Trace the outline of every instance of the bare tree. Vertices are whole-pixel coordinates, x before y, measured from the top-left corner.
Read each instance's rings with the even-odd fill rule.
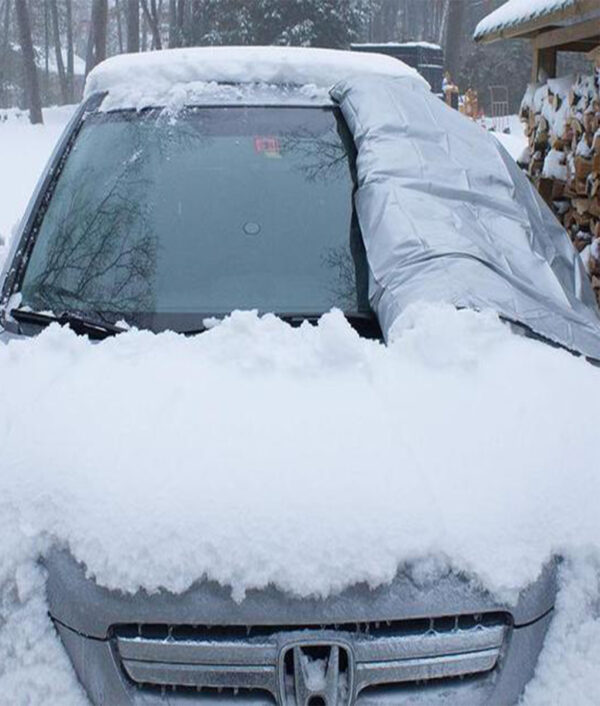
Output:
[[[11,0],[6,0],[2,9],[3,21],[3,27],[2,48],[1,46],[3,52],[7,50],[9,42],[10,26],[10,16]]]
[[[447,26],[445,49],[445,56],[447,68],[454,80],[457,81],[460,68],[460,62],[461,46],[463,38],[465,17],[465,4],[464,0],[450,0],[449,4]]]
[[[179,47],[183,45],[183,39],[186,7],[185,0],[169,0],[169,47]]]
[[[148,26],[146,15],[142,12],[141,23],[141,51],[146,53],[147,49]]]
[[[145,19],[146,19],[152,35],[152,44],[153,48],[158,50],[162,49],[162,44],[160,32],[160,15],[156,0],[140,0]]]
[[[3,100],[4,96],[5,85],[7,85],[10,74],[9,57],[10,18],[11,0],[5,0],[1,14],[3,22],[2,36],[0,42],[0,100]]]
[[[44,102],[47,101],[49,92],[49,73],[50,75],[49,66],[49,48],[50,44],[49,37],[49,23],[48,0],[44,0],[43,6],[44,8],[44,79],[43,92]]]
[[[24,67],[24,85],[31,123],[35,124],[39,124],[43,123],[39,85],[38,77],[32,40],[30,19],[27,4],[27,0],[15,0],[16,14],[22,55]]]
[[[49,0],[50,4],[50,9],[54,38],[54,42],[58,75],[63,103],[67,103],[69,98],[67,81],[62,52],[58,11],[57,0]]]
[[[68,94],[67,99],[69,103],[74,102],[74,52],[73,29],[72,4],[72,0],[66,0],[65,8],[66,12],[67,38],[67,76]]]
[[[123,53],[124,51],[123,33],[122,28],[121,5],[119,0],[115,0],[115,9],[117,29],[117,37],[118,41],[119,53]]]
[[[107,31],[108,17],[108,0],[92,0],[92,10],[87,54],[86,59],[86,75],[99,63],[106,58]]]
[[[394,40],[398,40],[398,19],[400,7],[400,0],[382,0],[373,17],[371,28],[371,40],[375,42],[386,42]]]
[[[140,34],[139,11],[139,0],[126,0],[126,17],[127,37],[126,48],[128,53],[139,52],[140,48]]]
[[[169,33],[168,37],[169,47],[175,47],[180,45],[178,36],[177,17],[177,0],[169,0],[168,16],[169,24]]]

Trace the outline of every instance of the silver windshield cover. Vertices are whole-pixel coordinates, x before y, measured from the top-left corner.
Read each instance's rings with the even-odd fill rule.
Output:
[[[451,109],[420,84],[407,78],[360,77],[338,83],[331,94],[339,104],[358,148],[356,208],[371,270],[370,300],[387,338],[398,315],[415,301],[444,302],[475,310],[492,309],[508,320],[521,323],[542,337],[592,358],[600,359],[600,320],[592,288],[581,261],[563,229],[521,170],[496,140],[475,123]]]

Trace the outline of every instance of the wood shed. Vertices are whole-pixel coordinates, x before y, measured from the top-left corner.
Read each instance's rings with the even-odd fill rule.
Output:
[[[476,41],[487,43],[504,39],[525,39],[531,43],[533,54],[533,79],[523,99],[520,114],[528,140],[528,146],[519,161],[543,197],[552,208],[581,255],[600,304],[600,0],[510,0],[481,21],[475,32]],[[557,59],[559,52],[580,52],[589,59],[589,68],[580,74],[557,77]]]
[[[481,43],[488,43],[504,39],[525,39],[531,42],[533,58],[532,80],[537,82],[541,68],[549,78],[556,77],[558,51],[589,53],[600,45],[600,0],[510,0],[481,21],[476,29],[475,40]]]

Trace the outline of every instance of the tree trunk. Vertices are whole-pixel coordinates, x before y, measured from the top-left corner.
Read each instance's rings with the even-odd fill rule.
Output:
[[[44,75],[44,87],[43,85],[44,102],[48,103],[49,87],[49,43],[50,45],[49,36],[49,23],[48,0],[44,0],[44,68],[45,66]]]
[[[398,28],[398,24],[400,8],[400,0],[381,0],[373,16],[370,31],[370,41],[381,43],[391,41],[398,41],[399,37]]]
[[[68,89],[66,76],[62,53],[60,34],[60,30],[58,13],[57,0],[50,0],[50,8],[55,49],[57,68],[61,92],[61,95],[63,103],[68,103]]]
[[[97,20],[94,26],[95,32],[94,42],[96,54],[96,64],[105,60],[106,56],[107,39],[108,19],[108,0],[95,0],[96,4],[98,8],[97,13]]]
[[[126,8],[127,42],[126,43],[127,52],[132,53],[140,52],[140,34],[139,11],[139,0],[126,0],[127,3]]]
[[[142,13],[141,24],[141,51],[146,53],[147,49],[147,21],[146,17],[144,13]]]
[[[445,34],[448,17],[449,0],[444,0],[439,24],[438,31],[437,43],[442,47]]]
[[[177,16],[177,0],[169,0],[169,35],[168,39],[169,43],[169,47],[175,47],[180,46],[178,35]]]
[[[22,56],[23,56],[24,70],[25,93],[30,115],[30,120],[32,124],[39,124],[43,123],[38,77],[32,40],[27,0],[15,0],[16,12]]]
[[[4,88],[5,84],[9,83],[10,72],[9,61],[9,54],[10,22],[10,16],[11,0],[5,0],[5,4],[3,8],[3,31],[2,42],[0,46],[0,99],[3,99]]]
[[[177,0],[177,22],[178,42],[178,46],[183,46],[185,42],[185,38],[184,34],[185,30],[185,24],[186,4],[185,0]]]
[[[162,43],[160,33],[158,10],[156,4],[156,0],[150,0],[150,5],[148,4],[148,0],[140,0],[144,16],[152,34],[152,42],[153,48],[158,50],[162,49]]]
[[[72,0],[66,0],[66,12],[67,34],[67,74],[68,96],[68,102],[73,103],[75,98],[74,93],[74,49],[73,34],[72,11]]]
[[[445,60],[446,66],[454,82],[458,84],[461,65],[461,48],[463,36],[465,13],[465,5],[464,0],[450,0],[449,4],[447,26],[445,49]]]
[[[108,0],[92,0],[92,10],[88,48],[86,59],[86,75],[98,64],[103,61],[106,57],[107,26],[108,20]]]
[[[183,36],[184,28],[185,0],[169,0],[169,47],[181,47],[184,43],[184,37]]]
[[[119,0],[115,0],[115,9],[117,28],[117,35],[118,39],[119,53],[124,53],[123,33],[122,29],[121,6]]]
[[[6,0],[3,8],[4,18],[2,48],[3,55],[7,50],[9,45],[10,29],[10,14],[11,0]]]

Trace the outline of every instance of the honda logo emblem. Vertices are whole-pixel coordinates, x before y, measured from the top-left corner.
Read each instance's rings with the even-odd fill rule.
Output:
[[[352,651],[349,645],[340,641],[329,642],[317,641],[298,641],[285,646],[281,653],[279,664],[280,700],[281,706],[351,706],[354,701],[354,661]]]

